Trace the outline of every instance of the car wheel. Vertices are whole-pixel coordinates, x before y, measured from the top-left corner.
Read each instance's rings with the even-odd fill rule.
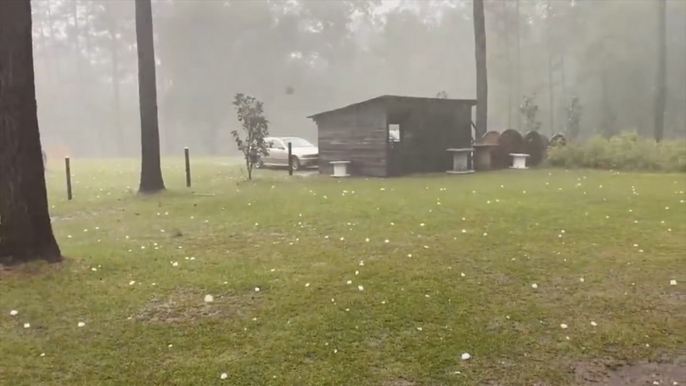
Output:
[[[296,157],[292,157],[291,166],[292,170],[295,171],[299,170],[301,165],[299,159]]]

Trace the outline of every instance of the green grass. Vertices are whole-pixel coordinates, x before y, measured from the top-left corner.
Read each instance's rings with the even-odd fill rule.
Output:
[[[632,174],[591,171],[538,170],[493,172],[464,176],[435,175],[393,179],[332,179],[319,176],[288,178],[283,171],[258,171],[255,182],[244,182],[235,166],[203,160],[194,163],[194,188],[184,188],[183,161],[167,159],[164,175],[169,191],[154,197],[136,196],[138,162],[74,160],[74,201],[66,201],[62,169],[54,165],[48,174],[54,228],[67,261],[60,265],[33,264],[0,273],[0,385],[533,385],[572,385],[571,365],[592,359],[645,360],[674,356],[686,350],[686,193],[685,174]],[[205,305],[204,295],[213,294],[215,302]],[[466,362],[459,358],[464,352],[472,355]]]

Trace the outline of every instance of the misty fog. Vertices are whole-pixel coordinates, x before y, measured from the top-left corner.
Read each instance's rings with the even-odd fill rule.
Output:
[[[280,1],[203,1],[159,0],[153,2],[161,144],[163,154],[180,156],[186,145],[196,154],[229,155],[237,153],[229,132],[239,126],[230,102],[237,92],[249,94],[264,102],[272,135],[300,136],[316,142],[316,126],[305,116],[386,94],[428,97],[475,98],[474,31],[471,0],[317,1],[298,0]],[[523,96],[533,96],[540,109],[541,131],[547,135],[563,131],[571,97],[578,96],[583,108],[581,136],[587,138],[602,132],[636,131],[651,136],[657,48],[657,8],[651,0],[489,0],[486,5],[489,100],[489,129],[501,131],[508,127],[522,129],[517,108]],[[68,149],[74,156],[89,157],[137,156],[140,151],[136,42],[133,0],[34,0],[33,5],[34,55],[39,119],[43,146],[47,149]],[[665,138],[684,138],[686,128],[686,1],[668,0],[667,78],[668,84]]]

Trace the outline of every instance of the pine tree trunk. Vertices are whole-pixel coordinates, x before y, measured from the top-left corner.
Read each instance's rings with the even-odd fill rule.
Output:
[[[0,263],[12,264],[41,259],[51,262],[58,262],[62,259],[60,250],[53,234],[49,215],[39,130],[38,125],[33,62],[31,6],[30,0],[0,1]]]
[[[664,135],[665,112],[666,106],[666,57],[667,53],[666,46],[666,0],[659,0],[658,33],[658,64],[656,85],[655,108],[654,138],[658,142],[662,140]]]
[[[516,0],[516,42],[517,47],[516,72],[516,102],[517,130],[521,132],[521,115],[519,109],[521,104],[522,98],[522,84],[521,61],[521,48],[520,11],[520,0]]]
[[[135,12],[138,58],[139,92],[141,127],[142,161],[141,176],[139,193],[154,193],[165,189],[161,171],[160,152],[156,82],[156,67],[154,49],[151,0],[136,0]]]
[[[476,69],[477,85],[477,96],[475,141],[480,140],[487,131],[488,103],[487,68],[486,59],[486,36],[485,27],[484,4],[483,0],[474,0],[473,3],[475,46]]]

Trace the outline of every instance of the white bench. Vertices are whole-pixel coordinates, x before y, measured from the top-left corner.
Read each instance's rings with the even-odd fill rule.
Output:
[[[348,172],[348,167],[351,162],[352,161],[332,161],[329,163],[333,165],[333,173],[332,177],[340,178],[344,177],[348,177],[350,176]]]
[[[446,151],[453,153],[453,169],[447,171],[447,173],[454,174],[461,174],[472,173],[475,171],[468,168],[469,155],[473,152],[473,148],[451,148]]]
[[[531,155],[528,154],[512,153],[509,155],[512,156],[512,164],[511,168],[514,169],[527,169],[526,162],[527,158]]]

